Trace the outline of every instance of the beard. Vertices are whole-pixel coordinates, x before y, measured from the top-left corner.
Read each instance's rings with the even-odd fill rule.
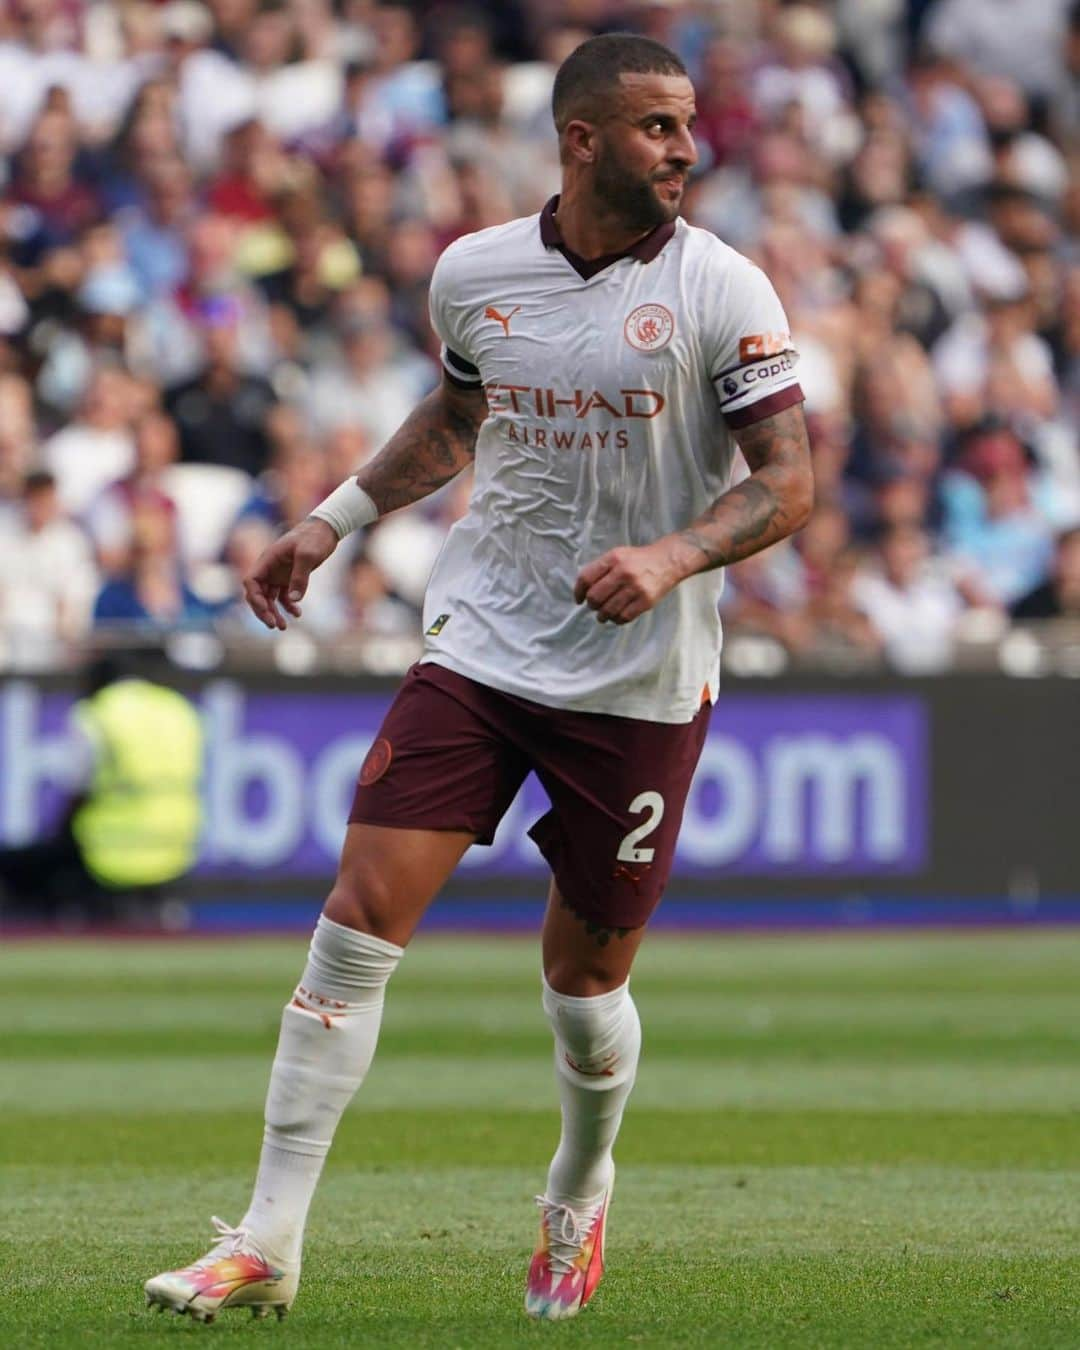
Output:
[[[625,168],[610,149],[604,148],[597,159],[594,181],[594,191],[598,200],[629,229],[645,232],[676,219],[681,205],[681,197],[667,203],[658,196],[653,177],[638,178]]]

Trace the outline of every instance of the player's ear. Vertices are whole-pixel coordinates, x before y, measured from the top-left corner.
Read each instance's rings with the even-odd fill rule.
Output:
[[[596,129],[592,124],[579,119],[570,121],[564,130],[562,138],[565,160],[575,160],[582,163],[594,163],[596,156]]]

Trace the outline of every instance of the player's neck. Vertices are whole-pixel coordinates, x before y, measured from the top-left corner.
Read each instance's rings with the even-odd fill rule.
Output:
[[[607,210],[589,193],[574,189],[573,185],[565,185],[559,201],[555,219],[565,247],[586,261],[630,250],[638,242],[652,232],[653,226],[645,230],[627,225],[622,219]]]

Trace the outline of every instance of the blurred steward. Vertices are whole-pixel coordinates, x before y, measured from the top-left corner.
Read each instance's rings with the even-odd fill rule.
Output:
[[[142,661],[130,654],[96,660],[87,673],[84,694],[72,711],[73,771],[70,779],[73,795],[51,835],[24,847],[0,850],[0,887],[5,909],[44,916],[72,908],[94,918],[116,915],[125,901],[151,901],[190,870],[196,859],[202,816],[199,796],[205,746],[199,715],[185,696],[165,684],[159,671],[141,673]]]

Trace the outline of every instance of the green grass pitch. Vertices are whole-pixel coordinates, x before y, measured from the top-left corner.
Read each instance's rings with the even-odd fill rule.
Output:
[[[206,1250],[212,1211],[235,1223],[245,1207],[261,1131],[261,1107],[280,1010],[303,964],[304,939],[6,945],[0,958],[0,1347],[259,1345],[285,1348],[590,1346],[722,1347],[1080,1347],[1080,934],[1064,931],[963,936],[656,937],[644,947],[633,982],[646,1034],[642,1067],[617,1154],[620,1175],[609,1230],[607,1279],[576,1322],[533,1326],[521,1313],[522,1281],[536,1231],[533,1205],[557,1132],[549,1034],[538,1004],[538,951],[534,941],[420,937],[394,977],[376,1066],[343,1123],[312,1211],[301,1296],[284,1324],[224,1313],[212,1328],[143,1309],[142,1280]]]

